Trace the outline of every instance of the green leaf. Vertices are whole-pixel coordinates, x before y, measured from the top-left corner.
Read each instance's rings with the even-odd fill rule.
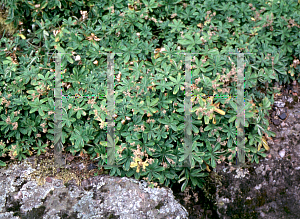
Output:
[[[191,177],[198,177],[196,178],[205,177],[209,175],[209,174],[205,172],[200,172],[203,170],[199,169],[195,169],[191,171]]]
[[[181,188],[181,192],[185,191],[186,188],[188,184],[188,180],[184,180],[186,181],[182,184]]]
[[[7,60],[5,60],[1,63],[6,64],[12,63],[12,58],[10,57],[6,57]]]
[[[251,152],[256,153],[257,153],[257,149],[254,147],[250,146],[249,148]]]
[[[170,27],[172,27],[171,33],[176,32],[180,32],[182,28],[185,28],[185,26],[181,20],[178,20],[178,22],[175,18],[173,21],[174,22],[167,25]],[[186,42],[183,40],[180,41],[179,39],[179,43],[183,44],[181,45],[185,45],[189,44],[189,41],[186,41]],[[184,44],[185,43],[187,44]]]
[[[209,117],[205,115],[204,118],[205,124],[209,124]]]
[[[234,103],[233,98],[230,102],[230,104],[235,111],[237,111],[237,106],[235,102]]]
[[[65,50],[61,47],[58,45],[56,45],[56,49],[57,51],[62,53],[65,54]]]
[[[236,120],[237,117],[236,116],[232,116],[228,121],[230,123]]]
[[[38,108],[39,115],[43,117],[45,114],[41,108]]]
[[[66,58],[69,63],[73,64],[74,62],[74,60],[67,54],[66,53]]]
[[[6,163],[0,160],[0,166],[6,166]]]
[[[179,87],[180,86],[176,85],[173,91],[173,94],[177,94],[178,90],[179,92]]]
[[[158,103],[159,99],[160,98],[156,98],[151,102],[150,106],[154,106]],[[156,110],[155,109],[155,111],[156,111]]]
[[[204,128],[204,131],[208,131],[214,128],[210,125],[207,126]]]
[[[118,131],[121,130],[122,126],[122,125],[120,121],[117,125],[117,129]]]
[[[215,168],[216,166],[216,162],[214,158],[212,156],[211,161],[212,162],[210,162],[212,167]]]

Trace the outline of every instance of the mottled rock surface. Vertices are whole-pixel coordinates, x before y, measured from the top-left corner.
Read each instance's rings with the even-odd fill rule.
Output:
[[[64,185],[63,180],[50,177],[47,177],[44,185],[38,185],[35,180],[30,180],[29,175],[35,170],[29,161],[32,158],[27,158],[26,160],[0,169],[0,218],[6,219],[15,218],[41,218],[45,219],[64,218],[82,218],[86,219],[97,218],[156,218],[187,218],[188,212],[174,198],[172,190],[165,188],[148,188],[146,182],[124,177],[112,177],[107,175],[95,176],[84,180],[79,187],[73,179]]]

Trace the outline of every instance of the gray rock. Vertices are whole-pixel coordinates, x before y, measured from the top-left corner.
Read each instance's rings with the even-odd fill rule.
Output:
[[[172,190],[168,188],[148,188],[146,182],[124,177],[113,177],[106,175],[92,177],[82,182],[79,187],[73,179],[66,185],[59,179],[48,177],[44,185],[38,185],[37,182],[29,177],[31,173],[35,170],[27,160],[28,158],[18,164],[9,165],[0,169],[0,219],[33,218],[53,219],[54,218],[81,218],[85,219],[96,218],[122,218],[126,219],[131,218],[173,218],[179,219],[188,217],[187,210],[175,200]]]
[[[286,113],[281,113],[283,114],[279,115],[279,118],[282,120],[286,119],[287,116]]]
[[[281,101],[274,101],[274,106],[279,107],[281,108],[285,106],[285,103]]]
[[[284,149],[280,151],[279,152],[280,157],[284,158],[283,157],[285,156],[285,150]]]
[[[300,132],[300,124],[297,124],[294,126],[296,130]]]
[[[273,124],[277,126],[281,123],[280,122],[278,119],[273,119]]]
[[[293,98],[292,97],[288,97],[287,100],[287,102],[292,103],[293,102]]]

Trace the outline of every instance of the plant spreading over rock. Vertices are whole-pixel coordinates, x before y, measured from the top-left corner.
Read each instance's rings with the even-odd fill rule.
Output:
[[[128,1],[116,0],[111,1],[43,0],[36,1],[2,0],[1,2],[9,12],[6,18],[7,25],[11,23],[20,31],[12,36],[2,35],[0,55],[0,115],[0,136],[2,140],[0,147],[0,154],[4,157],[8,155],[13,159],[23,159],[34,154],[47,153],[47,147],[53,147],[54,135],[54,115],[55,60],[54,53],[62,52],[61,70],[62,94],[69,97],[84,96],[83,98],[62,98],[62,136],[63,150],[75,153],[88,153],[94,159],[99,159],[99,165],[105,165],[107,139],[110,142],[114,136],[107,136],[107,125],[105,121],[107,113],[107,53],[115,53],[114,61],[115,83],[115,135],[116,155],[115,164],[121,167],[104,167],[110,170],[111,175],[142,178],[169,186],[176,182],[183,182],[182,191],[189,184],[201,187],[204,182],[202,178],[219,162],[236,162],[237,105],[234,97],[237,93],[237,55],[228,54],[232,52],[253,53],[245,55],[244,85],[245,111],[245,149],[247,161],[259,163],[259,156],[266,156],[265,151],[269,149],[266,139],[275,134],[268,130],[269,124],[265,116],[274,100],[274,82],[287,83],[299,79],[299,60],[300,48],[299,29],[300,19],[298,2],[290,0],[280,2],[249,0],[242,2],[235,0],[225,2],[217,0],[193,1],[138,1]],[[191,53],[192,85],[192,124],[193,142],[188,153],[183,147],[185,105],[185,56],[182,52]],[[186,159],[190,162],[191,167],[182,167]],[[1,166],[6,164],[0,160]]]

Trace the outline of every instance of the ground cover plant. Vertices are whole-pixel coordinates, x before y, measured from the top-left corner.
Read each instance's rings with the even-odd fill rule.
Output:
[[[2,140],[0,155],[20,160],[35,153],[40,154],[46,152],[47,147],[53,147],[54,135],[54,94],[55,52],[63,52],[61,65],[62,75],[63,95],[76,96],[96,95],[98,98],[62,98],[62,141],[65,150],[73,153],[87,153],[99,161],[99,165],[105,165],[107,138],[106,108],[107,82],[107,56],[101,53],[116,52],[114,61],[115,83],[115,125],[116,163],[123,167],[107,167],[112,175],[142,178],[168,186],[175,182],[182,182],[182,191],[190,184],[194,187],[203,185],[203,177],[220,162],[234,163],[236,158],[236,114],[237,106],[234,97],[237,93],[236,55],[229,55],[229,52],[248,52],[253,54],[245,55],[245,142],[247,162],[259,162],[259,157],[264,156],[269,147],[265,140],[275,134],[268,130],[269,124],[265,116],[274,100],[274,96],[277,91],[273,86],[276,81],[282,84],[299,79],[300,29],[299,3],[295,0],[288,0],[279,2],[248,0],[244,2],[236,1],[207,0],[203,1],[100,1],[54,0],[26,1],[18,0],[0,1],[7,24],[12,24],[19,31],[12,36],[1,32],[0,69],[0,115],[0,136]],[[184,135],[185,56],[177,52],[200,53],[191,55],[192,81],[192,122],[193,144],[187,158],[194,168],[180,167],[184,159],[183,139]]]

